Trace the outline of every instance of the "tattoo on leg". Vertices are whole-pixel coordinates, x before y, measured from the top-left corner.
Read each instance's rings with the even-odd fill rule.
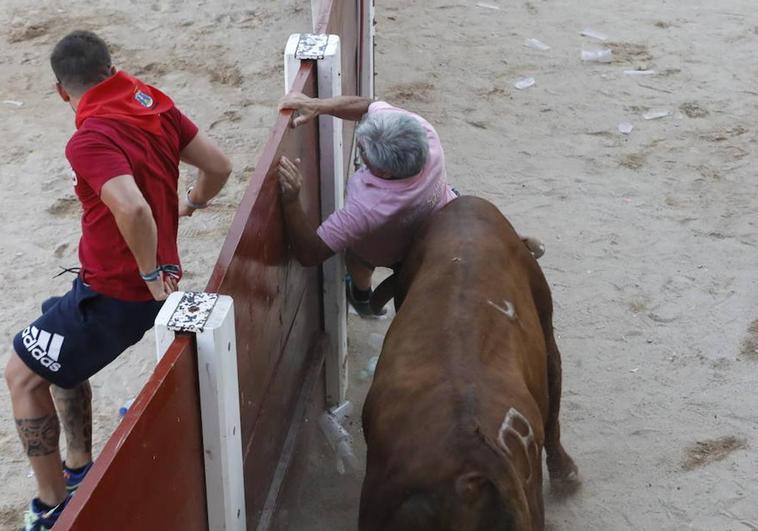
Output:
[[[52,454],[58,450],[60,431],[60,426],[57,414],[53,414],[37,418],[25,419],[15,419],[17,429],[26,453],[30,457],[38,457]]]
[[[92,394],[89,382],[85,382],[72,389],[65,389],[55,386],[51,386],[52,394],[64,428],[68,448],[75,451],[90,453],[92,449],[92,415],[91,402]]]

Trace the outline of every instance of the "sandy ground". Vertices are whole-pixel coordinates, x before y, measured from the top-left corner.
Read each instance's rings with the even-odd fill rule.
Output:
[[[749,0],[704,1],[538,0],[511,2],[499,0],[378,1],[377,93],[380,97],[420,113],[436,125],[445,146],[450,179],[460,190],[494,200],[520,231],[542,237],[548,248],[541,262],[554,293],[558,341],[564,357],[563,433],[565,446],[577,461],[584,481],[582,492],[566,501],[546,496],[547,521],[553,530],[758,530],[756,435],[754,382],[758,359],[758,292],[754,275],[758,241],[754,208],[758,188],[750,171],[757,122],[754,51],[758,28]],[[62,148],[73,129],[72,113],[54,96],[46,58],[54,41],[72,28],[94,28],[114,43],[116,63],[162,87],[232,154],[237,170],[216,208],[182,224],[181,239],[188,288],[203,287],[249,172],[268,133],[282,85],[281,53],[288,34],[308,29],[308,6],[296,1],[260,1],[120,3],[36,2],[1,0],[0,100],[22,100],[23,106],[0,103],[1,160],[3,272],[2,336],[8,346],[14,333],[37,315],[37,306],[46,296],[66,291],[69,278],[51,279],[59,266],[75,266],[79,214]],[[311,455],[311,472],[299,514],[293,514],[291,529],[354,530],[361,474],[338,475],[324,441]],[[96,448],[100,448],[116,424],[118,406],[137,392],[153,367],[152,345],[148,338],[95,378]],[[15,435],[6,389],[0,385],[0,528],[13,529],[34,487]],[[351,318],[352,398],[358,411],[370,381],[360,372],[375,353],[371,334],[384,334],[389,321],[363,322]],[[579,50],[608,46],[615,52],[612,64],[582,64]],[[606,44],[579,35],[588,26],[609,36]],[[520,77],[533,77],[537,84],[521,92],[512,86]],[[532,37],[552,46],[545,52],[523,46]],[[352,424],[359,456],[363,450],[357,413]],[[660,109],[672,115],[648,122],[641,115]],[[655,69],[654,76],[628,76],[625,69]],[[617,132],[622,120],[635,125],[629,137]]]

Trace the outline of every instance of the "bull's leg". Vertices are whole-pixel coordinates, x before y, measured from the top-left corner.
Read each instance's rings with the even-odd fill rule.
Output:
[[[537,462],[536,479],[538,480],[534,482],[532,488],[533,492],[531,497],[533,521],[533,531],[545,531],[544,504],[542,486],[542,471],[541,462]]]
[[[578,470],[573,460],[562,446],[560,438],[560,425],[559,418],[562,383],[561,357],[551,329],[546,336],[549,403],[549,412],[545,427],[545,448],[547,456],[547,464],[551,482],[555,485],[560,482],[564,486],[577,486],[579,482]]]
[[[373,292],[370,299],[370,305],[375,314],[380,314],[384,307],[389,301],[389,300],[394,298],[396,289],[396,277],[394,273],[392,275],[383,280]],[[396,305],[395,304],[397,310],[397,303]]]

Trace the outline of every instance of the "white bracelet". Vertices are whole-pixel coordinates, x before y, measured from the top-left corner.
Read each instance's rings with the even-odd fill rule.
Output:
[[[207,202],[200,204],[195,203],[191,200],[190,195],[191,191],[193,190],[193,186],[190,186],[187,190],[186,199],[188,206],[195,210],[204,209],[208,207],[208,202]]]

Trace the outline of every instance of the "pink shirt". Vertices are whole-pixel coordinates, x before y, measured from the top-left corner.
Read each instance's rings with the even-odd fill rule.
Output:
[[[444,155],[440,140],[434,128],[420,116],[392,106],[384,102],[375,102],[370,105],[368,112],[402,112],[417,119],[427,133],[429,151],[425,165],[419,174],[405,179],[389,180],[375,176],[364,166],[349,179],[344,207],[330,215],[317,230],[319,236],[331,250],[336,253],[349,249],[359,257],[373,265],[389,267],[403,260],[417,228],[431,215],[457,196],[447,184]]]

